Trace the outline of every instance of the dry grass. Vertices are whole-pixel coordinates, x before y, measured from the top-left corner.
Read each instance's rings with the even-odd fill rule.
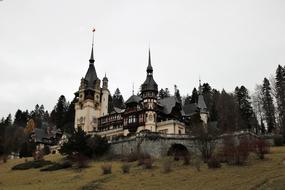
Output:
[[[10,160],[4,164],[0,163],[0,190],[35,190],[39,189],[44,190],[71,190],[93,189],[116,190],[123,190],[136,189],[151,190],[162,189],[166,190],[175,189],[179,190],[198,189],[240,189],[244,190],[249,189],[285,189],[285,167],[282,163],[282,159],[285,155],[285,147],[276,147],[272,149],[270,154],[265,156],[265,160],[257,160],[254,155],[250,156],[249,165],[240,167],[224,165],[221,169],[215,170],[209,170],[205,164],[202,164],[200,173],[195,168],[190,166],[184,166],[182,162],[173,162],[172,172],[165,174],[161,174],[162,162],[158,161],[154,162],[155,168],[151,170],[144,170],[135,163],[132,163],[132,172],[128,175],[122,174],[121,169],[122,162],[111,162],[112,166],[112,174],[108,175],[102,175],[101,168],[102,162],[91,162],[89,167],[81,171],[72,169],[61,170],[52,172],[40,172],[39,169],[32,169],[25,171],[12,171],[10,168],[16,164],[24,162],[24,159]],[[61,159],[61,155],[52,155],[45,158],[49,160],[56,161]]]

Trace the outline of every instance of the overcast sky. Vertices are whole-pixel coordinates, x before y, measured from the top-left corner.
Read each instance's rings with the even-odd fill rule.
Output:
[[[274,73],[278,64],[285,65],[285,0],[148,0],[86,0],[82,1],[74,0],[2,0],[0,6],[0,118],[10,113],[14,115],[17,109],[33,109],[36,104],[42,104],[50,111],[56,103],[58,98],[62,93],[68,100],[72,99],[79,86],[81,77],[84,77],[88,67],[91,48],[92,32],[92,27],[96,27],[95,38],[95,66],[98,76],[102,79],[105,73],[109,79],[109,87],[112,94],[118,86],[126,99],[131,95],[133,82],[136,92],[145,79],[148,56],[148,49],[150,45],[154,72],[154,77],[160,88],[168,87],[173,94],[173,85],[176,83],[182,95],[191,94],[192,88],[198,85],[199,75],[203,81],[220,90],[224,88],[232,92],[235,86],[243,84],[251,90],[266,77]]]

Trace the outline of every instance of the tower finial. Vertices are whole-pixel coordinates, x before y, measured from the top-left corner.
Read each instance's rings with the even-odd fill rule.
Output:
[[[132,85],[132,95],[134,95],[134,82]]]
[[[151,63],[151,58],[150,47],[149,49],[149,57],[148,62],[147,73],[150,74],[154,71],[153,70]]]
[[[199,75],[199,94],[202,94],[202,88],[201,81],[201,77]]]
[[[90,64],[93,64],[95,62],[94,58],[94,54],[93,50],[94,46],[94,34],[96,30],[94,29],[96,28],[93,28],[92,33],[93,33],[92,38],[92,46],[91,55],[89,61]]]

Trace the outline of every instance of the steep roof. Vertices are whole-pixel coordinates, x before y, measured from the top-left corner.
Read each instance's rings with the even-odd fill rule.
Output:
[[[182,107],[184,108],[182,108],[184,112],[185,115],[188,116],[193,115],[193,114],[198,112],[199,110],[199,108],[198,108],[196,103],[191,103],[193,104],[189,104]]]
[[[197,107],[199,108],[201,112],[207,112],[207,108],[206,104],[204,100],[204,98],[202,94],[201,93],[198,97],[198,103]]]
[[[95,60],[94,61],[93,48],[92,46],[91,55],[91,56],[89,60],[89,67],[86,74],[84,79],[85,79],[87,87],[86,85],[86,87],[89,88],[94,88],[95,81],[98,79],[94,64]]]
[[[170,114],[171,113],[173,108],[175,107],[178,102],[179,105],[179,102],[175,96],[170,96],[172,97],[163,98],[165,99],[158,100],[158,102],[163,108],[163,113],[168,114]]]
[[[136,95],[132,95],[125,103],[125,104],[138,103],[142,100],[141,97],[140,97]]]

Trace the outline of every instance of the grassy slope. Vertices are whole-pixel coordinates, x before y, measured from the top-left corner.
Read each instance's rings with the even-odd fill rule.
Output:
[[[34,190],[38,189],[45,190],[60,190],[86,189],[92,189],[120,190],[137,189],[150,190],[165,189],[163,190],[173,189],[177,190],[200,189],[277,189],[285,189],[285,167],[282,163],[282,159],[285,155],[285,147],[272,149],[271,154],[267,155],[266,161],[256,160],[253,156],[248,166],[239,167],[223,165],[222,169],[212,170],[207,169],[206,165],[203,165],[201,172],[197,172],[192,166],[182,166],[181,163],[175,163],[172,172],[167,174],[162,173],[159,160],[155,162],[155,168],[151,170],[144,170],[134,163],[129,174],[122,174],[120,170],[121,162],[113,162],[113,173],[110,175],[102,175],[100,166],[103,162],[93,162],[90,167],[81,171],[77,171],[73,169],[62,170],[54,172],[40,172],[38,168],[24,171],[11,171],[10,168],[16,164],[24,162],[24,159],[10,160],[5,164],[0,164],[0,190],[25,190],[30,189]],[[45,158],[49,160],[60,160],[60,155],[52,155]]]

